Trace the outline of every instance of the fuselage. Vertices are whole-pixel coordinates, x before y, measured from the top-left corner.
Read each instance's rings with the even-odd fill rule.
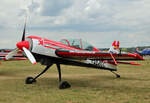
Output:
[[[117,68],[115,64],[111,62],[109,62],[105,60],[85,59],[86,58],[82,59],[82,58],[80,59],[81,55],[78,59],[74,58],[68,58],[64,57],[66,58],[57,55],[56,51],[62,49],[74,51],[85,51],[89,52],[86,50],[80,49],[69,46],[64,44],[60,42],[55,41],[46,39],[40,37],[34,36],[30,36],[25,40],[29,41],[29,49],[32,53],[36,59],[36,60],[42,64],[47,65],[50,63],[58,63],[68,65],[82,66],[87,67],[91,67],[99,69],[118,70],[117,69]],[[95,52],[97,51],[92,51]]]
[[[74,65],[78,66],[91,67],[99,69],[113,70],[115,71],[117,70],[117,66],[113,61],[112,57],[111,57],[109,52],[102,52],[95,49],[92,51],[85,50],[80,48],[76,48],[56,41],[46,39],[41,37],[33,36],[28,36],[25,41],[22,41],[16,44],[19,49],[22,49],[22,47],[25,47],[30,50],[31,53],[33,54],[37,61],[44,65],[48,65],[52,63],[56,63],[68,65]],[[121,54],[112,54],[115,56],[116,60],[138,60],[142,59],[139,55],[135,54],[127,53],[123,53]]]

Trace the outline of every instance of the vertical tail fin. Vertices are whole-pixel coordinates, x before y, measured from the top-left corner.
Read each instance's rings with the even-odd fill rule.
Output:
[[[116,48],[116,42],[115,40],[112,44],[112,46],[115,46]]]
[[[119,52],[119,41],[116,42],[115,40],[112,44],[112,45],[109,50],[110,53],[115,53],[119,54],[120,50]]]
[[[117,41],[117,43],[116,47],[119,51],[119,41]]]
[[[136,48],[135,52],[140,55],[141,55],[141,51],[139,51],[139,48]]]

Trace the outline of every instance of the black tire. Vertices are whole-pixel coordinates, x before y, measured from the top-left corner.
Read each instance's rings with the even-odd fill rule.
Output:
[[[71,86],[67,81],[63,81],[59,83],[59,89],[64,89],[72,87]]]
[[[120,75],[117,75],[117,78],[120,78]]]
[[[31,83],[36,82],[36,80],[32,77],[27,77],[25,83],[28,84],[33,84]]]

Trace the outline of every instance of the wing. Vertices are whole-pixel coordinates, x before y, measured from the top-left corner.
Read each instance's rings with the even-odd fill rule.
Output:
[[[119,60],[143,60],[143,58],[139,55],[135,53],[136,54],[128,53],[120,53],[120,54],[105,52],[100,51],[98,52],[94,51],[90,51],[74,50],[69,50],[61,49],[57,49],[56,51],[56,55],[60,57],[66,58],[79,59],[92,59],[107,60],[114,60],[112,59]],[[113,56],[114,58],[111,57]]]

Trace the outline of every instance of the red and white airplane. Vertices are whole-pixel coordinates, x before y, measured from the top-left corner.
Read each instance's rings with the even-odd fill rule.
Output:
[[[56,64],[58,70],[59,76],[59,88],[62,89],[69,88],[71,85],[66,81],[62,81],[61,76],[61,71],[60,64],[78,66],[89,67],[91,68],[102,69],[110,71],[116,75],[116,77],[120,77],[121,76],[113,71],[117,71],[117,64],[119,63],[135,65],[139,65],[139,64],[123,62],[120,61],[144,60],[143,59],[140,55],[136,54],[122,52],[118,50],[119,48],[119,42],[113,42],[112,46],[108,52],[104,52],[81,40],[68,40],[64,39],[59,42],[51,40],[36,36],[29,36],[25,38],[25,36],[26,22],[25,24],[22,39],[22,40],[15,45],[18,47],[8,54],[5,58],[7,60],[11,59],[18,51],[19,50],[23,51],[32,64],[36,64],[38,62],[42,64],[42,65],[46,65],[46,68],[39,74],[33,78],[34,77],[27,77],[26,81],[26,84],[31,84],[36,81],[36,79],[42,75],[44,73],[54,64]]]

